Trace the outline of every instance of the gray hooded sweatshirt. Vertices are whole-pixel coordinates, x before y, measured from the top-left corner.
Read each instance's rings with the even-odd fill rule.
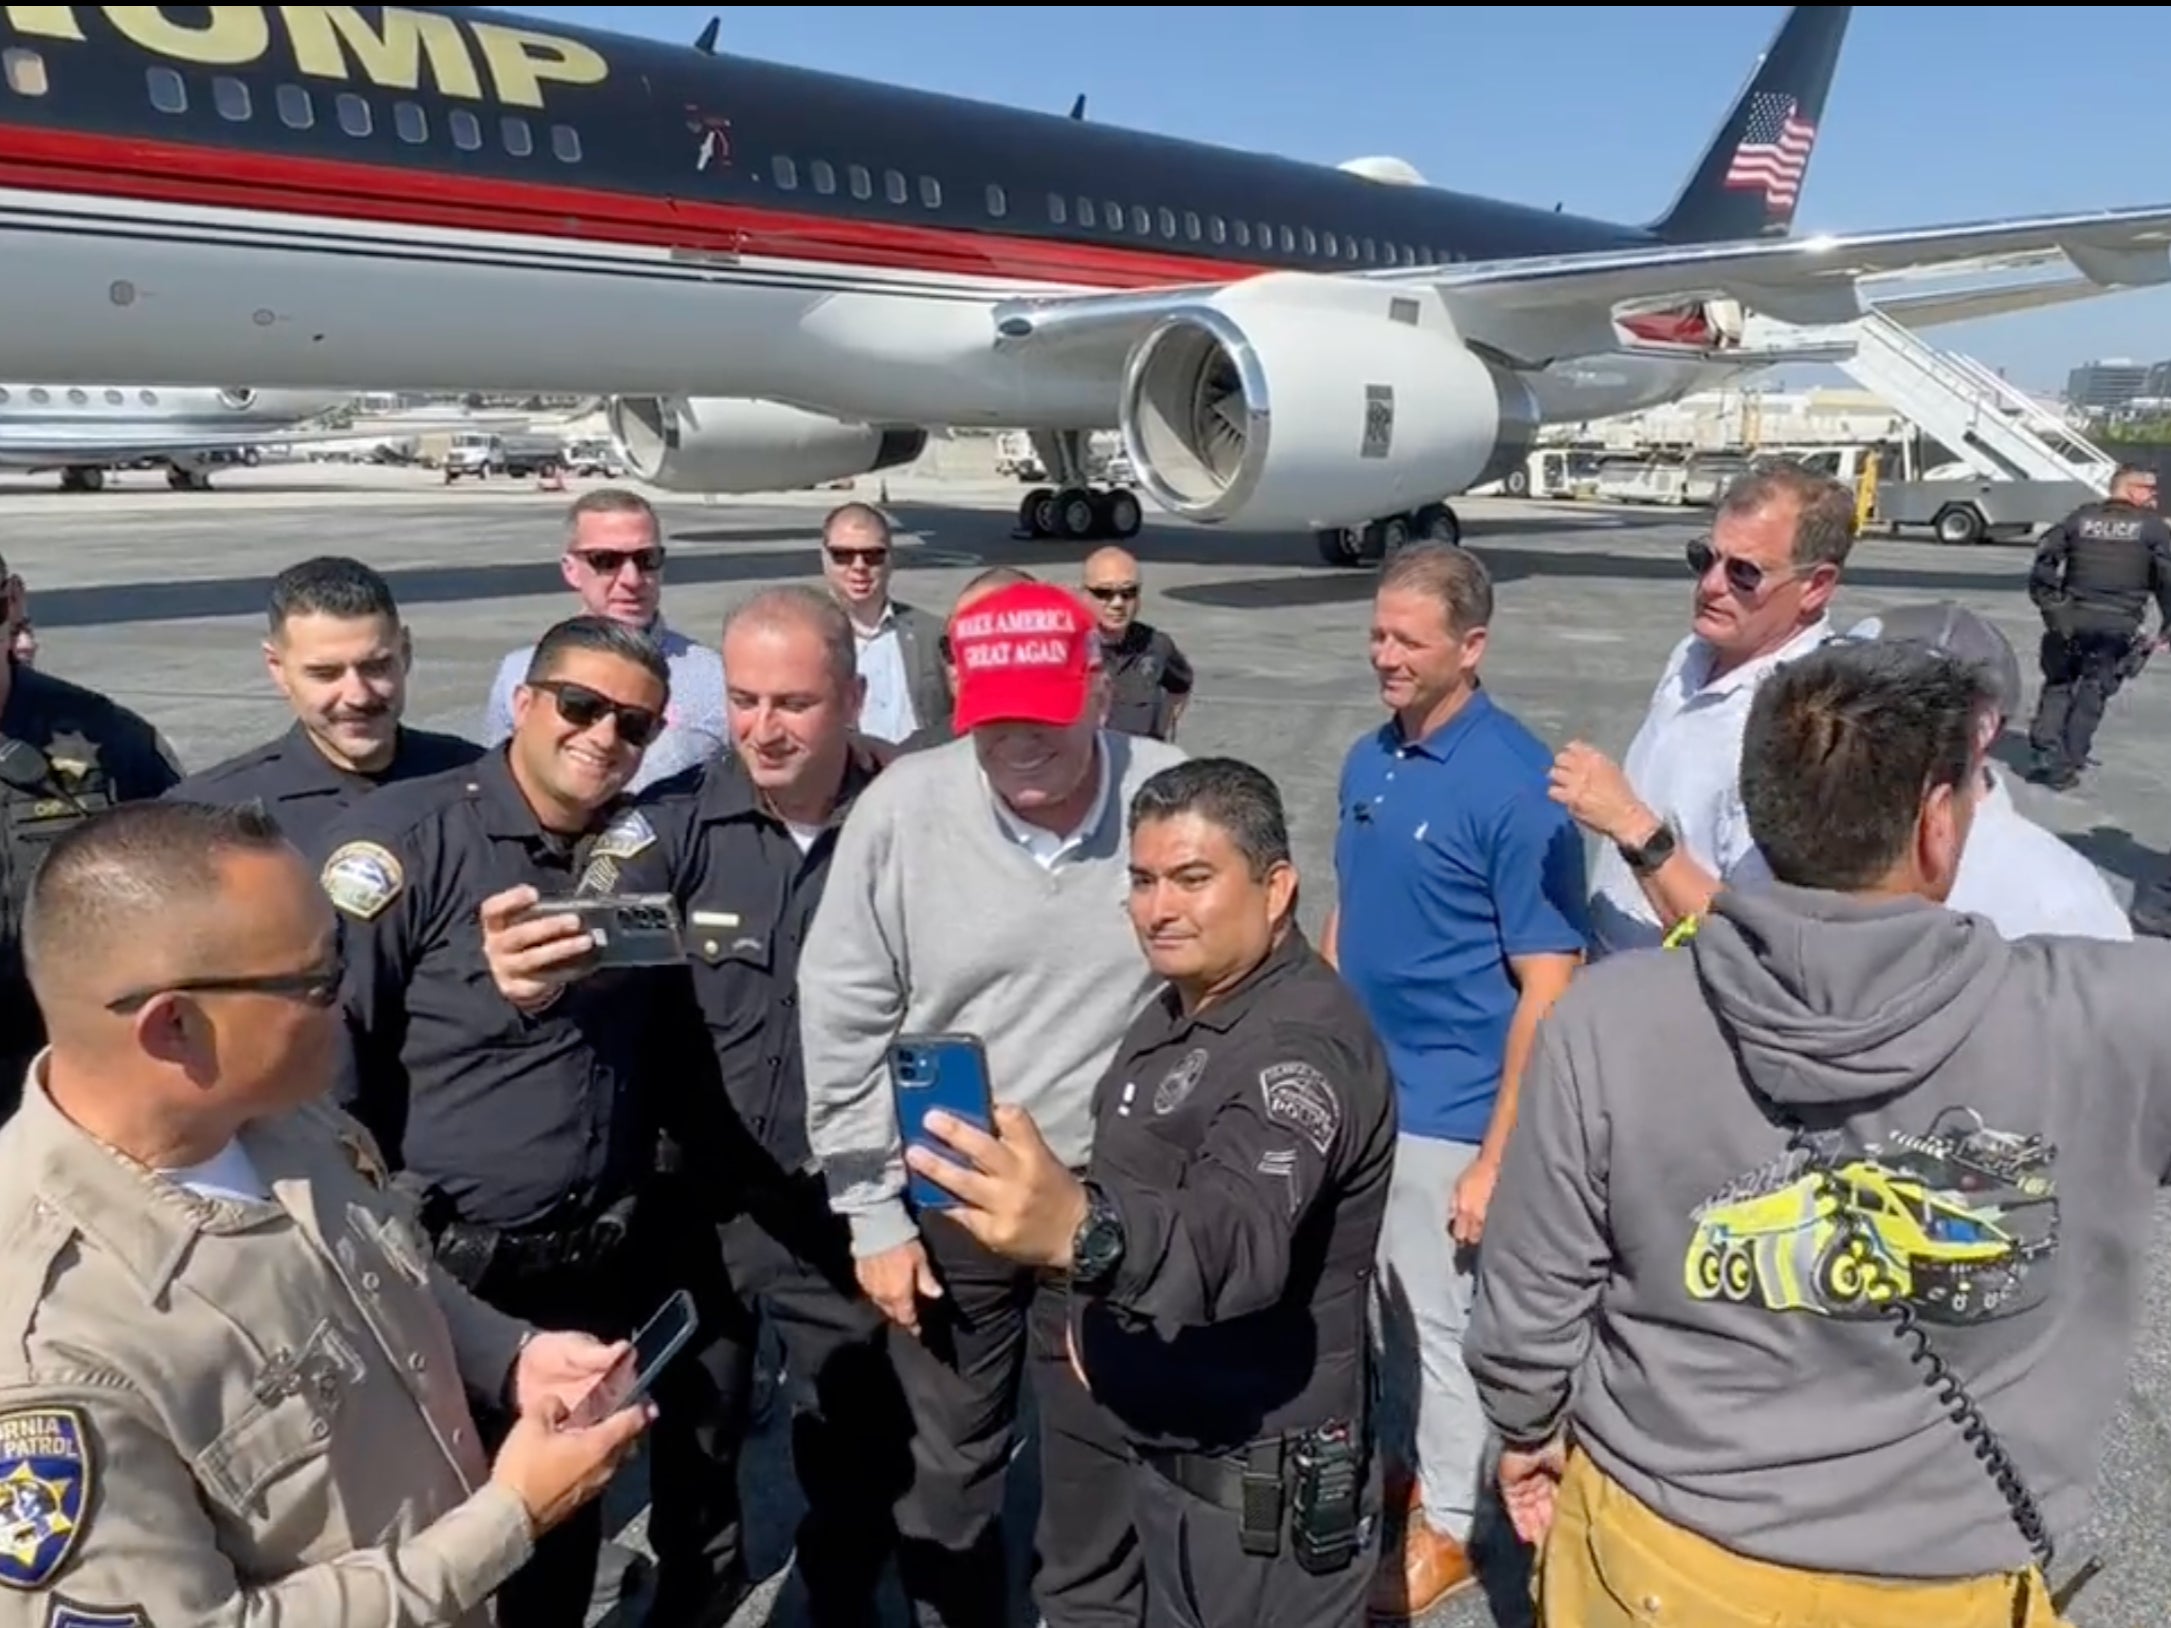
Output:
[[[2028,1566],[2031,1557],[1996,1487],[1870,1295],[1903,1296],[2007,1448],[2056,1538],[2083,1524],[2102,1431],[2122,1386],[2155,1194],[2171,1162],[2171,943],[2000,938],[1990,922],[1914,899],[1869,901],[1775,885],[1757,895],[1723,895],[1685,951],[1641,950],[1604,960],[1580,976],[1546,1022],[1487,1224],[1466,1358],[1491,1422],[1512,1445],[1540,1443],[1564,1423],[1598,1466],[1662,1516],[1736,1553],[1784,1565],[1902,1579],[1971,1577]],[[1781,1115],[1801,1124],[1834,1178],[1822,1187],[1803,1167]]]

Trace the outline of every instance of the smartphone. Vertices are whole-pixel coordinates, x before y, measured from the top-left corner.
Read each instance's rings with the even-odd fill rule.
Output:
[[[991,1079],[982,1043],[977,1037],[958,1033],[900,1038],[889,1049],[889,1067],[900,1132],[907,1146],[920,1145],[951,1161],[960,1162],[954,1150],[924,1129],[924,1117],[936,1108],[994,1135]],[[953,1195],[915,1171],[909,1171],[908,1200],[915,1209],[948,1209],[959,1203]]]
[[[646,1397],[662,1367],[685,1346],[697,1327],[695,1306],[689,1293],[681,1289],[670,1296],[634,1337],[631,1349],[615,1367],[592,1387],[572,1411],[568,1423],[588,1426]]]
[[[595,967],[635,967],[675,965],[687,960],[676,900],[669,894],[612,894],[540,899],[514,919],[521,922],[563,915],[577,916],[592,937]]]

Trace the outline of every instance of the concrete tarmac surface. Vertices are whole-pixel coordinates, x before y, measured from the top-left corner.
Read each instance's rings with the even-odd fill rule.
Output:
[[[543,493],[530,481],[445,486],[429,472],[299,463],[219,472],[211,493],[171,493],[157,474],[121,474],[100,494],[58,494],[50,479],[0,478],[0,554],[26,581],[44,669],[106,691],[154,721],[191,771],[268,737],[290,722],[265,674],[259,649],[268,579],[310,553],[348,552],[388,573],[414,634],[410,722],[473,734],[499,659],[575,608],[557,565],[567,493]],[[1180,742],[1193,754],[1238,754],[1273,772],[1286,794],[1303,878],[1303,921],[1315,933],[1331,903],[1335,784],[1347,745],[1382,720],[1365,655],[1373,572],[1320,566],[1308,538],[1232,535],[1154,524],[1135,543],[1147,584],[1143,615],[1175,636],[1199,674]],[[1493,569],[1499,604],[1483,673],[1495,698],[1555,745],[1580,736],[1617,756],[1625,750],[1667,654],[1686,629],[1690,588],[1682,550],[1706,525],[1697,511],[1465,499],[1466,539]],[[2058,1579],[2100,1546],[2110,1561],[2071,1612],[2082,1628],[2138,1628],[2171,1620],[2170,1489],[2171,1271],[2154,1264],[2144,1279],[2138,1349],[2103,1454],[2096,1520],[2062,1542]],[[2101,763],[2075,792],[2056,795],[2010,778],[2017,802],[2105,871],[2122,900],[2171,845],[2171,673],[2160,663],[2116,697],[2097,744]],[[819,580],[818,517],[847,496],[876,499],[881,482],[862,477],[855,490],[707,500],[655,493],[670,541],[664,613],[677,628],[712,641],[726,608],[760,584]],[[1073,584],[1086,546],[1012,539],[1020,485],[991,479],[938,481],[908,471],[887,481],[900,539],[895,595],[942,614],[963,581],[985,564],[1012,563]],[[2026,548],[1956,549],[1870,537],[1859,542],[1838,600],[1839,622],[1921,599],[1953,597],[1996,619],[2020,649],[2033,705],[2038,624],[2023,594]],[[748,1467],[750,1560],[770,1580],[735,1621],[797,1623],[796,1588],[778,1589],[797,1510],[779,1408],[770,1409]],[[1519,1622],[1512,1575],[1492,1611],[1476,1589],[1431,1614],[1424,1628]],[[1918,1382],[1894,1340],[1864,1328],[1862,1357],[1903,1387]],[[613,1529],[639,1549],[642,1501],[636,1473],[613,1493]],[[1021,1623],[1030,1520],[1016,1521]],[[1032,1498],[1029,1452],[1018,1459],[1013,1507]],[[2024,718],[2001,752],[2022,763]],[[2005,1519],[1986,1479],[1982,1518]]]

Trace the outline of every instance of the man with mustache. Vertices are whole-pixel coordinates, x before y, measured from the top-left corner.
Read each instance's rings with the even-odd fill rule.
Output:
[[[966,738],[901,757],[863,792],[844,825],[801,961],[799,996],[809,1138],[834,1210],[848,1221],[860,1285],[900,1332],[891,1349],[914,1420],[914,1484],[897,1506],[899,1574],[925,1625],[995,1628],[1009,1617],[999,1518],[1023,1372],[1031,1372],[1041,1422],[1042,1488],[1035,1600],[1049,1628],[1138,1622],[1144,1572],[1130,1513],[1133,1470],[1118,1428],[1079,1383],[1065,1352],[1066,1281],[1001,1259],[939,1211],[916,1215],[906,1205],[902,1140],[886,1058],[895,1038],[941,1032],[976,1034],[986,1050],[995,1098],[1030,1110],[1057,1160],[1080,1172],[1090,1156],[1093,1087],[1157,981],[1129,926],[1124,813],[1141,784],[1185,756],[1172,746],[1106,729],[1110,696],[1091,613],[1067,590],[1031,581],[997,587],[952,615],[946,653],[957,679],[955,722]]]
[[[324,556],[289,566],[274,579],[268,603],[268,635],[262,646],[268,673],[293,712],[295,725],[277,738],[190,776],[167,793],[168,798],[226,806],[258,802],[311,863],[322,863],[328,831],[356,802],[380,786],[461,768],[482,755],[482,748],[460,737],[411,728],[403,723],[413,653],[411,635],[401,620],[392,589],[380,574],[353,558]]]

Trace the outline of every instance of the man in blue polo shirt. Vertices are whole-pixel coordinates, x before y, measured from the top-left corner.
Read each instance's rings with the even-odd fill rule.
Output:
[[[1579,966],[1586,941],[1584,848],[1573,821],[1547,795],[1552,749],[1490,700],[1477,679],[1494,600],[1487,570],[1470,552],[1428,543],[1399,552],[1380,577],[1371,627],[1371,659],[1391,720],[1353,746],[1341,775],[1336,860],[1338,901],[1325,944],[1384,1042],[1396,1077],[1401,1134],[1380,1251],[1380,1325],[1391,1396],[1414,1415],[1403,1443],[1414,1484],[1396,1503],[1371,1611],[1390,1621],[1416,1617],[1473,1580],[1466,1545],[1485,1460],[1486,1426],[1462,1352],[1484,1219],[1515,1117],[1518,1091],[1539,1021]]]

